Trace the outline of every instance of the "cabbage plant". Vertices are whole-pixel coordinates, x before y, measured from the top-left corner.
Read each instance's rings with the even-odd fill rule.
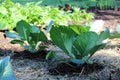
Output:
[[[5,59],[0,60],[0,80],[16,80],[16,78],[12,69],[12,67],[10,63],[10,57],[8,56],[4,58]]]
[[[72,62],[79,65],[82,64],[87,63],[89,64],[93,62],[91,60],[90,62],[90,57],[97,51],[105,47],[106,43],[103,43],[103,39],[104,40],[110,36],[110,33],[108,29],[105,29],[107,30],[102,32],[98,35],[97,33],[91,31],[85,30],[87,31],[81,30],[75,29],[76,27],[78,28],[82,28],[77,26],[75,27],[76,26],[72,27],[66,27],[62,26],[64,27],[53,27],[50,32],[51,40],[52,38],[53,43],[59,47],[59,48],[63,50],[66,55],[69,56],[71,62]],[[65,60],[64,60],[60,57],[55,54],[56,53],[50,52],[46,57],[46,59],[52,58],[53,57],[58,60],[67,61]],[[83,28],[85,28],[84,26]]]
[[[45,49],[47,47],[42,45],[41,44],[41,43],[47,41],[47,38],[45,34],[37,27],[36,26],[32,26],[26,22],[22,20],[18,22],[16,26],[16,32],[14,33],[10,32],[6,32],[6,36],[14,39],[10,42],[13,44],[19,44],[32,53],[36,53],[37,52]]]

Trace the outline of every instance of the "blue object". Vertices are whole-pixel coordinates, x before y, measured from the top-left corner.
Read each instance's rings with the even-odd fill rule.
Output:
[[[51,20],[47,28],[47,32],[49,32],[51,30],[52,26],[54,23],[54,22],[55,21]]]
[[[76,64],[81,65],[79,64],[84,64],[85,62],[85,61],[78,59],[72,59],[71,61]]]

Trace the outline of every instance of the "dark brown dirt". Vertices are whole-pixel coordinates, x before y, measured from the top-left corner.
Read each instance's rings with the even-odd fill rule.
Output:
[[[71,63],[69,63],[70,65],[63,63],[59,64],[58,64],[56,68],[50,69],[49,72],[51,75],[67,75],[65,74],[70,75],[76,75],[81,73],[81,76],[83,74],[87,74],[85,75],[92,73],[93,72],[97,72],[104,68],[103,64],[95,63],[91,64],[87,64],[79,65],[79,66],[75,64]],[[70,66],[71,65],[73,66]]]
[[[26,50],[23,51],[19,52],[16,52],[15,50],[14,56],[13,54],[12,58],[17,59],[26,59],[37,60],[38,61],[45,60],[46,54],[47,56],[48,51],[46,51],[46,50],[34,53],[31,53]]]

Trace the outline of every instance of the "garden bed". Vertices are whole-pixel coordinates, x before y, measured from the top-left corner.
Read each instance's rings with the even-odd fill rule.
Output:
[[[58,61],[45,60],[44,57],[46,55],[47,51],[39,52],[40,55],[31,55],[21,47],[19,46],[21,45],[13,45],[8,42],[12,39],[6,38],[4,38],[4,32],[0,32],[0,56],[1,58],[8,55],[11,56],[11,61],[13,68],[14,71],[17,78],[17,80],[120,80],[120,47],[119,43],[120,39],[115,39],[110,42],[104,49],[99,51],[95,53],[91,59],[95,62],[93,65],[90,65],[82,66],[79,68],[74,68],[74,69],[69,66],[56,62]],[[104,20],[105,22],[104,27],[110,27],[114,31],[117,24],[120,24],[120,12],[116,11],[108,10],[110,11],[98,11],[100,12],[95,15],[95,20],[100,19]],[[47,48],[48,52],[50,49],[54,51],[61,56],[65,57],[67,56],[62,55],[63,52],[58,48],[57,47],[50,44],[48,50]]]

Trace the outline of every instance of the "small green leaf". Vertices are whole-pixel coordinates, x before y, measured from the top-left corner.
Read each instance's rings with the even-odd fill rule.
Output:
[[[17,33],[12,33],[7,31],[5,33],[6,37],[13,38],[14,39],[19,38],[21,37],[16,34]]]
[[[40,33],[40,29],[39,28],[35,26],[31,26],[32,28],[31,33]]]
[[[61,61],[65,62],[62,58],[58,56],[52,51],[50,51],[46,56],[46,60],[53,58],[59,61]]]
[[[78,34],[80,34],[80,33],[89,31],[89,28],[91,27],[85,26],[76,25],[73,25],[69,26],[69,27]]]
[[[109,37],[111,39],[117,38],[120,38],[120,34],[116,34]]]
[[[28,23],[22,20],[18,22],[16,26],[16,30],[19,35],[19,36],[28,41],[29,41],[29,38],[30,32],[32,28]]]
[[[13,40],[9,43],[14,44],[20,44],[22,47],[24,45],[24,41],[18,40]]]
[[[62,26],[58,27],[53,27],[50,32],[50,36],[54,44],[58,46],[60,48],[68,55],[73,58],[74,56],[71,55],[72,50],[72,46],[74,41],[77,34],[78,33],[76,33],[69,27]]]
[[[47,41],[47,38],[45,34],[41,31],[39,32],[41,33],[30,33],[31,41],[34,41],[37,45],[37,42],[42,41],[44,42]]]
[[[46,60],[53,58],[54,58],[54,54],[55,54],[53,51],[49,51],[51,52],[47,53],[46,58]]]
[[[90,51],[90,57],[97,51],[104,48],[106,44],[105,42],[104,44],[100,44],[93,47]]]
[[[41,51],[45,49],[45,48],[49,48],[46,46],[42,46],[40,45],[38,50]]]
[[[98,39],[97,44],[101,44],[103,40],[104,40],[110,37],[110,32],[108,28],[106,28],[106,30],[100,33],[99,37],[99,41]]]

